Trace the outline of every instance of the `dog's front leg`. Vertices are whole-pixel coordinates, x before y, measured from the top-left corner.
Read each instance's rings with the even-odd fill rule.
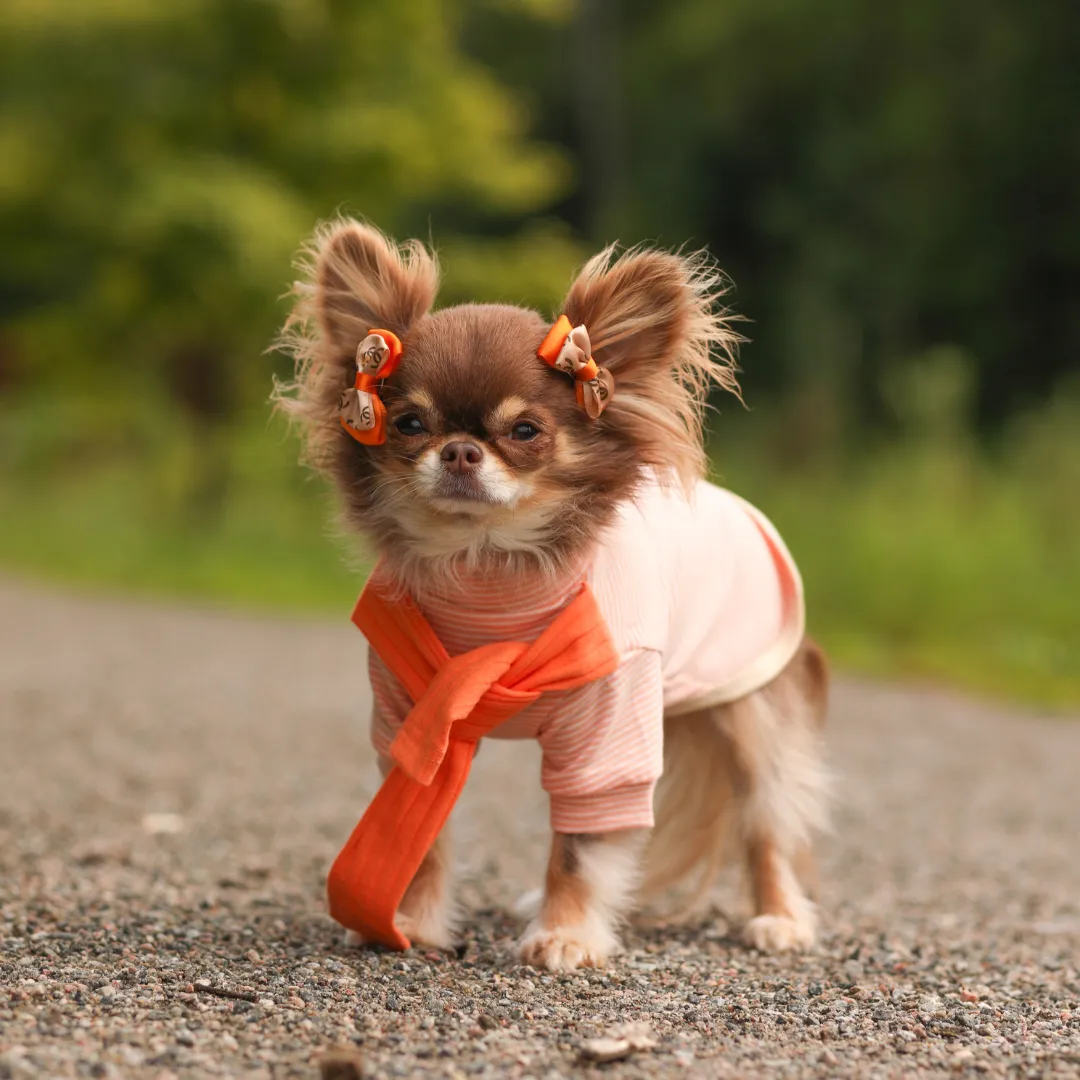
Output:
[[[425,858],[402,900],[396,919],[398,928],[416,944],[425,944],[444,949],[452,948],[456,940],[457,909],[452,897],[448,830],[444,828]]]
[[[555,971],[569,971],[581,966],[601,966],[619,947],[617,930],[638,883],[640,857],[645,834],[643,829],[594,835],[554,833],[540,911],[527,929],[518,946],[522,963]]]
[[[456,940],[457,911],[451,894],[449,867],[449,841],[445,828],[426,856],[406,892],[395,918],[396,927],[415,945],[427,945],[442,949],[452,949]],[[346,930],[345,939],[346,946],[356,946],[366,944],[365,938],[356,931]]]
[[[440,833],[427,853],[405,893],[395,917],[395,925],[415,945],[427,945],[442,949],[451,949],[456,944],[459,914],[452,890],[449,829],[448,824]],[[345,935],[345,945],[350,946],[362,945],[366,942],[362,935],[349,929]],[[395,766],[389,756],[379,755],[380,774],[385,778]]]

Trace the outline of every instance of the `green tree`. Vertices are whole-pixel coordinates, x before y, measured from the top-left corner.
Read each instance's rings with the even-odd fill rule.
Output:
[[[952,0],[884,4],[874,0],[700,0],[577,0],[573,20],[532,29],[515,5],[499,5],[471,26],[470,45],[535,105],[541,136],[564,143],[582,163],[582,184],[559,207],[571,223],[594,239],[708,245],[736,283],[735,303],[748,316],[745,382],[752,401],[766,387],[803,401],[797,414],[830,444],[846,414],[863,435],[889,417],[880,387],[889,372],[942,346],[963,351],[974,367],[976,415],[988,426],[1046,396],[1068,371],[1080,369],[1080,219],[1080,126],[1074,117],[1080,96],[1080,5],[1051,0]]]
[[[651,76],[625,82],[630,95],[635,233],[700,237],[730,263],[758,343],[750,353],[776,383],[822,382],[862,410],[876,407],[882,373],[940,345],[960,347],[973,359],[978,377],[977,415],[992,422],[1050,390],[1065,372],[1080,365],[1080,317],[1071,298],[1080,284],[1080,127],[1074,120],[1080,80],[1074,45],[1080,38],[1080,6],[1045,0],[1019,5],[1004,0],[881,4],[868,0],[731,0],[722,4],[690,0],[674,5],[635,5],[627,36],[625,69]]]

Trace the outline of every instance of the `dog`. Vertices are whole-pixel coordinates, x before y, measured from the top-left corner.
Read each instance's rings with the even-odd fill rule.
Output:
[[[306,461],[332,479],[340,495],[345,523],[365,536],[379,556],[374,578],[389,606],[410,604],[452,658],[502,641],[535,642],[585,586],[608,634],[613,670],[581,686],[546,693],[490,733],[495,737],[537,737],[545,753],[542,781],[552,800],[553,837],[542,899],[518,946],[522,962],[555,971],[602,965],[619,949],[619,926],[637,902],[681,886],[702,899],[733,851],[745,862],[753,912],[743,930],[749,945],[768,952],[809,948],[816,939],[812,839],[826,825],[827,775],[822,748],[829,672],[823,651],[804,633],[801,583],[783,543],[760,512],[708,482],[701,420],[712,387],[737,393],[733,318],[720,304],[728,283],[708,257],[648,249],[605,250],[588,261],[570,287],[555,327],[532,310],[501,304],[466,304],[433,311],[440,277],[435,255],[418,240],[399,245],[368,224],[342,218],[320,228],[306,249],[283,344],[296,361],[296,378],[274,390],[277,403],[301,427]],[[459,921],[449,881],[449,841],[444,828],[412,870],[392,918],[400,940],[450,947]],[[416,702],[374,647],[369,664],[375,702],[372,733],[384,778],[401,770],[398,733]],[[362,924],[351,940],[371,940]]]

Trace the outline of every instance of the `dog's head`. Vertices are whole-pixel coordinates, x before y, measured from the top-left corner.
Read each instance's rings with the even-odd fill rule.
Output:
[[[439,273],[433,256],[417,241],[399,247],[370,226],[344,220],[318,231],[310,248],[309,277],[297,286],[299,301],[285,337],[298,359],[297,380],[276,394],[283,409],[303,421],[310,461],[333,477],[343,497],[348,522],[374,540],[382,557],[408,582],[468,569],[559,568],[581,555],[650,468],[663,479],[689,483],[704,471],[700,413],[711,382],[735,390],[731,351],[736,339],[717,303],[725,282],[705,258],[638,249],[616,258],[610,249],[590,260],[570,289],[562,309],[572,326],[585,326],[595,361],[610,372],[615,392],[599,416],[593,419],[579,401],[572,376],[550,366],[536,355],[552,323],[533,311],[505,305],[462,305],[433,312]],[[354,384],[358,345],[376,327],[397,336],[404,347],[399,364],[376,391],[385,412],[385,442],[364,446],[342,427],[341,394]]]

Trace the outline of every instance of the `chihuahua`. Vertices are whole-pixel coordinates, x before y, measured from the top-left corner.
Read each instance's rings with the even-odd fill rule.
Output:
[[[736,496],[708,483],[701,419],[713,386],[737,393],[731,315],[719,305],[727,282],[707,257],[647,249],[605,250],[587,262],[570,288],[555,326],[530,309],[498,304],[465,304],[433,311],[439,279],[436,257],[418,240],[399,245],[369,225],[341,219],[320,229],[307,249],[283,343],[296,360],[296,377],[274,393],[280,407],[301,424],[307,461],[333,480],[348,524],[367,538],[379,556],[373,579],[385,595],[414,607],[451,657],[504,641],[535,642],[585,587],[590,590],[610,637],[614,668],[586,684],[546,693],[490,732],[491,737],[538,738],[543,752],[542,784],[551,797],[552,844],[542,896],[518,947],[523,962],[554,971],[602,964],[619,949],[619,924],[640,900],[680,887],[698,904],[733,851],[745,862],[753,911],[743,930],[751,946],[767,951],[808,948],[816,937],[812,835],[824,826],[827,782],[822,749],[828,678],[824,653],[804,634],[802,586],[790,554],[766,517]],[[424,856],[397,907],[396,924],[412,941],[449,947],[457,925],[445,828]],[[384,777],[395,768],[394,740],[416,702],[374,647],[368,656],[374,701],[372,735]]]

